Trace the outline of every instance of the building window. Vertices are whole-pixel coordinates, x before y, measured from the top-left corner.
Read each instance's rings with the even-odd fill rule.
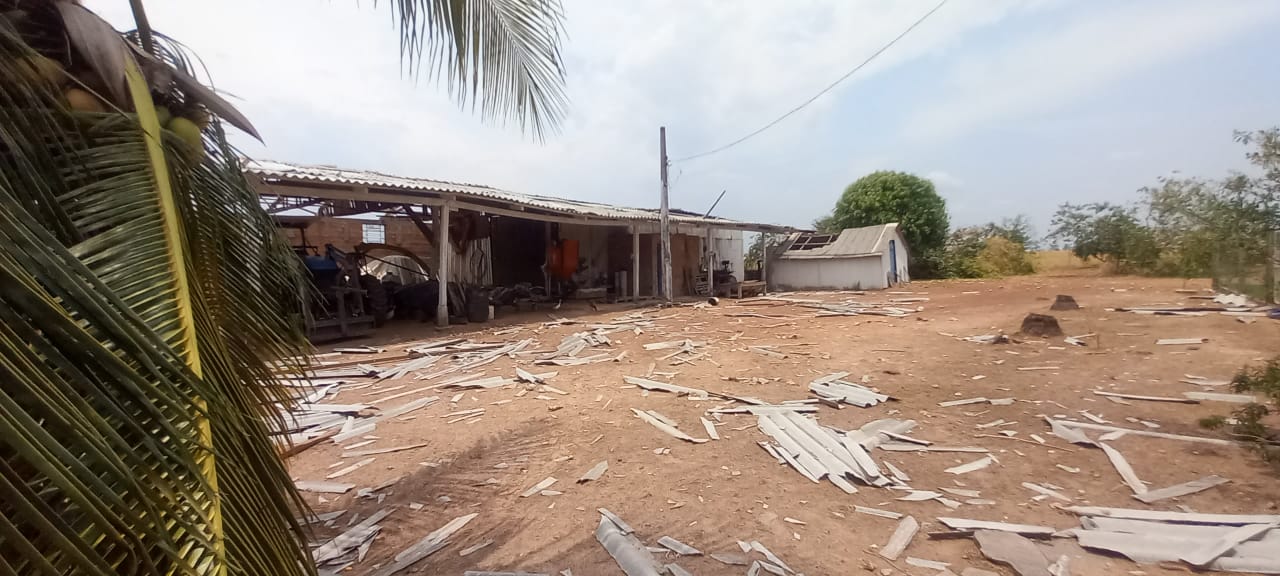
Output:
[[[365,243],[385,243],[385,226],[382,224],[362,224],[362,241]]]

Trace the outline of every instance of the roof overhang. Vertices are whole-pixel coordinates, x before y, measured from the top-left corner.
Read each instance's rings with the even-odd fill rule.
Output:
[[[371,172],[357,172],[322,166],[301,166],[270,162],[248,162],[245,167],[246,177],[272,212],[300,206],[329,205],[328,212],[335,214],[370,209],[397,210],[404,206],[438,207],[447,206],[451,209],[473,211],[491,215],[572,224],[628,227],[638,232],[658,232],[659,214],[653,210],[621,207],[540,196],[531,196],[480,186],[392,176]],[[669,218],[678,231],[717,229],[772,233],[790,233],[795,229],[785,226],[672,213]]]

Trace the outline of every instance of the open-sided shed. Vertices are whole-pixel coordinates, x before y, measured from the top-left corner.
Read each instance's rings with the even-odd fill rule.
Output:
[[[308,166],[269,161],[250,161],[244,170],[270,213],[283,215],[304,213],[317,220],[346,218],[371,214],[389,238],[414,229],[429,243],[432,254],[423,254],[437,278],[480,285],[525,282],[541,283],[549,244],[573,240],[585,271],[585,279],[611,287],[617,296],[627,298],[658,294],[660,284],[659,211],[511,192],[485,186],[343,169],[330,166]],[[725,259],[742,279],[742,232],[789,233],[789,227],[712,217],[671,209],[672,281],[677,296],[697,294],[700,269],[717,269]],[[442,290],[437,309],[437,321],[447,322],[447,303]],[[312,235],[307,241],[319,243],[325,240]]]

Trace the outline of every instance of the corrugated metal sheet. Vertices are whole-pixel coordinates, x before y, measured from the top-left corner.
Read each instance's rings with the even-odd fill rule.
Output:
[[[851,257],[878,256],[888,249],[889,240],[897,238],[897,222],[881,225],[847,229],[843,230],[833,242],[825,246],[802,250],[789,248],[778,258],[787,259],[849,258]],[[789,246],[795,245],[797,240],[807,234],[793,234],[789,241]]]
[[[597,203],[511,192],[486,186],[389,175],[371,171],[346,170],[331,166],[298,165],[266,160],[249,160],[245,166],[246,173],[272,180],[337,184],[423,193],[451,194],[463,199],[495,200],[557,213],[613,220],[655,222],[660,217],[657,210],[614,206]],[[790,229],[783,226],[730,220],[719,218],[705,218],[695,215],[675,213],[674,209],[670,216],[671,222],[705,226],[726,225],[756,226],[774,231]]]

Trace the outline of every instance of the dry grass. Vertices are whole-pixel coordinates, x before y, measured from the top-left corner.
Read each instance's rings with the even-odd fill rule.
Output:
[[[1073,254],[1070,250],[1045,250],[1032,253],[1031,258],[1037,273],[1042,274],[1053,274],[1067,272],[1075,272],[1088,270],[1096,272],[1100,272],[1103,266],[1101,261],[1095,258],[1091,258],[1087,260],[1081,259]]]

